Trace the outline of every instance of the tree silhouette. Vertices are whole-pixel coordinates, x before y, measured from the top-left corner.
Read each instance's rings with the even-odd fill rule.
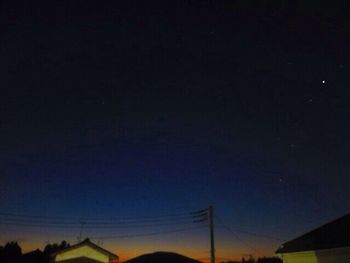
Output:
[[[55,243],[51,244],[47,244],[44,249],[44,254],[48,256],[49,256],[54,253],[66,248],[71,247],[69,246],[71,245],[64,240],[59,244]]]
[[[0,247],[0,262],[12,262],[17,260],[21,258],[22,252],[21,247],[19,246],[17,242],[11,241],[13,242],[7,242],[4,247]]]

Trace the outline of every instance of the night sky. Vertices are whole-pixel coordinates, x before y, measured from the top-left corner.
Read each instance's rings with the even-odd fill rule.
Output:
[[[1,1],[0,6],[0,218],[0,245],[11,240],[18,240],[24,251],[45,246],[46,242],[60,242],[63,238],[75,244],[80,229],[60,229],[49,227],[34,227],[3,224],[7,213],[19,215],[77,218],[88,222],[89,218],[151,216],[195,211],[213,205],[219,220],[215,220],[217,253],[219,257],[234,258],[243,254],[272,255],[281,243],[349,212],[350,156],[350,16],[339,0],[327,5],[316,1],[261,1],[171,1],[141,3],[132,1],[57,1],[48,2],[16,1]],[[209,258],[208,230],[204,228],[187,232],[146,237],[105,240],[100,244],[124,258],[159,250],[174,251],[198,258]],[[82,234],[97,242],[99,236],[144,233],[173,230],[179,227],[159,226],[145,229],[85,229]],[[235,233],[220,227],[220,221]]]

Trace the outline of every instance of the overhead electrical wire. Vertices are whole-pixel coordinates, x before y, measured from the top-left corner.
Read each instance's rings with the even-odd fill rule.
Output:
[[[208,220],[207,209],[203,209],[197,211],[184,213],[161,215],[152,216],[124,217],[97,217],[87,219],[83,219],[78,217],[47,216],[9,213],[0,212],[0,225],[9,225],[23,227],[59,228],[80,229],[82,226],[85,229],[112,229],[135,228],[142,228],[162,226],[189,225],[204,223]],[[278,241],[286,241],[284,240],[270,236],[256,233],[240,229],[235,229],[236,232],[267,239]],[[231,232],[235,232],[231,228],[226,225],[222,224],[217,226],[225,228]],[[130,218],[130,220],[126,220],[126,218]],[[215,217],[221,221],[217,216]]]
[[[43,227],[66,228],[80,228],[82,227],[92,229],[113,229],[126,228],[149,227],[179,225],[186,225],[196,223],[204,222],[206,217],[206,209],[187,213],[160,216],[136,217],[130,220],[119,219],[101,221],[102,217],[97,221],[96,220],[76,218],[73,221],[72,217],[60,217],[32,215],[5,213],[0,213],[0,224],[5,225],[11,225],[27,227]],[[137,221],[136,218],[140,218]]]
[[[38,215],[22,214],[8,213],[0,212],[0,217],[2,216],[6,217],[25,218],[31,219],[32,218],[36,219],[59,220],[80,220],[87,219],[90,221],[131,221],[156,220],[164,220],[191,217],[201,216],[199,215],[206,213],[206,208],[201,210],[174,214],[169,214],[149,216],[129,216],[119,217],[113,216],[105,217],[75,216],[56,216]]]
[[[286,242],[286,240],[275,237],[269,235],[261,234],[256,233],[244,230],[238,229],[235,228],[235,231],[240,233],[245,234],[252,236],[254,236],[260,238],[272,240],[280,242]],[[223,227],[225,227],[224,225]]]
[[[147,232],[132,234],[125,234],[91,237],[93,239],[103,240],[131,238],[152,236],[176,233],[190,231],[207,227],[201,223],[207,219],[207,209],[202,210],[186,213],[166,215],[135,217],[128,217],[129,219],[117,217],[110,218],[102,217],[87,220],[77,217],[45,216],[22,214],[4,213],[0,213],[0,225],[12,226],[30,228],[44,228],[87,229],[102,229],[145,228],[154,228],[162,226],[170,227],[181,224],[182,228],[178,228],[152,232]]]
[[[231,228],[224,224],[222,220],[216,216],[214,217],[219,220],[221,222],[221,226],[231,233],[236,239],[249,249],[254,252],[259,254],[259,251],[258,251],[246,242],[240,238],[240,236],[231,229]]]
[[[31,227],[46,227],[51,228],[81,228],[82,225],[84,225],[84,229],[112,229],[133,228],[141,228],[150,227],[165,226],[193,224],[197,222],[192,221],[182,222],[160,223],[147,224],[129,225],[91,225],[87,223],[82,222],[79,226],[79,224],[71,225],[73,224],[59,224],[41,223],[43,222],[38,223],[18,222],[9,221],[5,221],[1,220],[0,223],[2,225],[26,226]]]
[[[261,238],[278,241],[281,242],[285,242],[286,240],[272,236],[263,234],[261,234],[253,232],[240,229],[239,229],[236,227],[234,227],[234,231],[237,232],[244,234],[245,234],[258,237]],[[229,228],[231,232],[232,230],[233,232],[232,227],[229,227],[223,223],[216,226],[221,227],[228,229]],[[222,222],[222,220],[216,216],[214,217],[221,222]]]
[[[146,233],[132,234],[120,235],[108,236],[90,237],[93,239],[106,240],[111,239],[130,238],[140,237],[147,236],[151,236],[167,234],[182,232],[184,232],[192,230],[201,229],[205,227],[206,226],[198,226],[196,227],[192,227],[177,229],[169,230],[165,231],[153,232]]]
[[[98,225],[123,225],[127,224],[129,225],[133,224],[152,223],[169,223],[173,222],[186,221],[195,220],[199,217],[197,216],[190,216],[174,218],[162,219],[152,219],[133,221],[135,220],[119,220],[101,221],[97,221],[88,219],[74,220],[69,220],[47,219],[41,218],[35,219],[31,218],[13,217],[6,217],[0,216],[0,220],[5,220],[23,222],[36,222],[51,223],[56,224],[54,223],[76,224],[81,224],[81,222],[87,222],[91,224]]]

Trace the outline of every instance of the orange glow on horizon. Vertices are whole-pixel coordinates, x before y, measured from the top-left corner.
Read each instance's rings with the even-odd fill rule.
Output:
[[[104,248],[119,256],[119,262],[125,262],[125,261],[138,256],[159,251],[163,251],[174,252],[200,261],[204,263],[210,263],[210,255],[208,246],[204,243],[191,243],[187,245],[182,242],[171,240],[166,243],[161,240],[152,240],[155,242],[136,240],[130,242],[122,240],[117,240],[119,241],[107,242],[99,245]],[[216,263],[229,260],[241,260],[244,255],[248,254],[247,249],[243,246],[239,246],[239,244],[231,244],[228,242],[217,242],[216,258],[217,257]],[[18,242],[22,249],[22,254],[37,249],[44,250],[47,242],[37,239],[35,240],[24,240],[24,242]],[[260,253],[250,253],[256,258],[266,256],[274,256],[274,252],[267,246],[258,248]],[[57,239],[49,236],[50,243],[61,242],[61,239]],[[76,243],[71,240],[65,240],[72,245]]]
[[[127,249],[114,249],[116,248],[111,249],[102,245],[105,248],[118,255],[120,260],[119,262],[124,262],[135,257],[145,254],[153,253],[159,251],[165,251],[163,250],[151,250],[147,247],[137,247],[136,250],[134,246]],[[173,248],[175,249],[169,250],[171,249],[165,250],[169,252],[174,252],[200,261],[204,263],[210,263],[210,258],[209,251],[207,254],[192,250],[188,249]],[[231,260],[241,260],[244,254],[247,254],[246,251],[239,249],[235,249],[233,248],[228,250],[221,250],[220,253],[217,253],[217,258],[216,262]],[[22,253],[26,253],[38,249],[43,250],[46,245],[40,246],[35,242],[26,242],[22,244],[24,245],[19,244],[22,248]],[[270,251],[265,250],[260,254],[254,254],[255,258],[266,256],[274,256]]]

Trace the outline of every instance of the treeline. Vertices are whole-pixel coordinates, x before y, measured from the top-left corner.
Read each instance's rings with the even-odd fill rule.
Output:
[[[283,262],[280,258],[276,257],[263,257],[261,258],[256,259],[252,258],[247,259],[243,257],[241,261],[224,261],[219,263],[283,263]]]
[[[52,254],[66,248],[70,248],[70,244],[64,240],[60,243],[55,243],[46,245],[43,251],[39,250],[39,249],[23,254],[21,248],[17,242],[7,242],[4,246],[0,246],[0,263],[6,262],[7,263],[50,263],[52,258],[51,257]],[[223,261],[219,263],[280,263],[284,262],[279,258],[275,257],[265,257],[256,259],[256,260],[251,257],[247,259],[243,257],[241,261]]]
[[[46,245],[43,251],[39,250],[40,249],[23,254],[21,248],[17,242],[7,242],[4,246],[0,246],[0,262],[13,263],[49,263],[51,258],[52,254],[60,250],[70,247],[70,244],[63,240],[60,244],[55,243]]]

